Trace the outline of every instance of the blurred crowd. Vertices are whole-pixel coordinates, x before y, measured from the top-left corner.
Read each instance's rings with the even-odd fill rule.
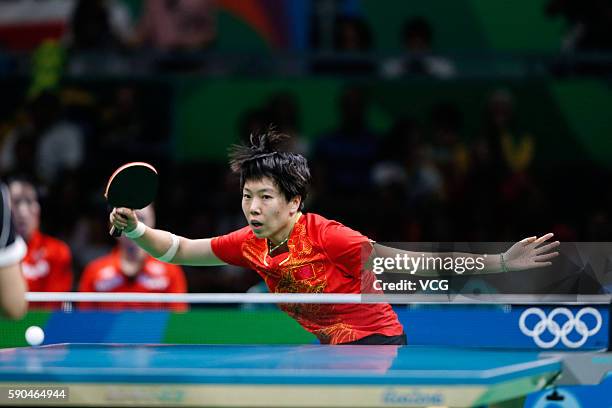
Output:
[[[48,1],[12,0],[3,3],[2,8],[8,15],[1,21],[13,24],[12,31],[4,27],[1,34],[3,48],[11,50],[28,50],[44,39],[59,39],[71,50],[76,52],[103,51],[124,51],[132,49],[147,48],[169,51],[205,49],[214,41],[216,33],[215,20],[216,1],[212,0],[155,0],[138,2],[138,10],[136,20],[127,0],[52,0]],[[25,27],[25,22],[29,22],[34,17],[45,23],[44,27]],[[27,31],[27,35],[17,36]]]
[[[312,191],[305,209],[342,222],[377,240],[387,242],[512,241],[528,235],[551,231],[562,241],[609,240],[612,232],[609,210],[612,197],[599,187],[611,178],[608,172],[589,164],[589,177],[569,188],[568,181],[580,167],[536,167],[538,152],[547,147],[538,144],[538,137],[515,118],[520,105],[509,90],[499,88],[488,95],[478,134],[466,135],[460,108],[451,102],[436,102],[424,118],[399,117],[384,133],[373,131],[367,119],[370,103],[367,87],[348,84],[337,97],[338,124],[321,135],[304,135],[301,131],[301,112],[296,97],[288,91],[274,94],[263,104],[245,112],[236,126],[244,142],[250,134],[266,130],[270,125],[292,136],[284,148],[308,156],[313,176]],[[5,123],[1,153],[3,178],[10,185],[19,232],[27,238],[34,253],[47,233],[63,250],[49,250],[71,272],[48,280],[67,289],[141,291],[150,284],[158,291],[226,292],[245,291],[258,281],[256,274],[233,267],[169,269],[154,262],[126,239],[115,240],[107,235],[108,208],[101,194],[108,177],[119,164],[136,160],[151,161],[159,170],[162,177],[156,207],[142,218],[176,233],[193,238],[221,235],[246,225],[241,211],[239,184],[225,163],[202,161],[183,163],[171,158],[168,139],[146,139],[150,126],[169,126],[137,110],[139,91],[129,86],[118,86],[104,103],[92,103],[93,95],[75,98],[76,88],[60,93],[43,92],[16,114],[13,121]],[[171,279],[151,280],[146,268],[181,277],[177,285]],[[53,268],[37,266],[35,260],[25,273],[46,276]],[[103,275],[98,286],[91,282],[91,264],[97,264]],[[116,276],[107,270],[109,264],[125,274]],[[578,200],[566,201],[572,193],[582,197]]]
[[[348,83],[337,97],[337,125],[322,134],[307,135],[302,132],[302,112],[296,97],[290,91],[271,94],[265,103],[244,112],[236,127],[242,140],[271,126],[291,136],[285,148],[307,156],[313,175],[312,191],[305,209],[339,221],[380,242],[510,241],[552,230],[561,241],[609,241],[612,236],[611,195],[603,188],[611,179],[609,172],[590,163],[546,168],[538,165],[538,155],[545,149],[528,125],[516,119],[522,103],[507,88],[494,89],[486,98],[478,131],[467,135],[461,108],[454,103],[442,100],[429,106],[425,117],[396,117],[388,129],[376,132],[367,120],[371,102],[367,87]],[[260,281],[254,272],[232,267],[199,268],[167,266],[147,256],[124,237],[116,240],[107,235],[108,209],[101,194],[107,178],[118,165],[135,160],[152,162],[161,172],[160,192],[154,206],[139,214],[146,222],[191,238],[217,236],[246,225],[240,206],[239,183],[223,162],[178,162],[168,153],[171,148],[171,100],[163,111],[151,106],[147,91],[127,82],[94,90],[64,85],[30,94],[24,104],[0,115],[0,170],[11,191],[17,227],[30,246],[24,269],[31,291],[244,292]],[[214,0],[147,0],[138,22],[132,22],[122,1],[83,0],[75,2],[63,40],[74,55],[73,65],[87,71],[87,60],[79,60],[79,53],[122,52],[146,48],[165,52],[155,63],[162,70],[200,70],[202,59],[189,57],[193,51],[204,51],[213,46],[217,35]],[[355,15],[336,15],[332,20],[331,54],[320,53],[310,61],[309,74],[336,74],[383,75],[388,78],[423,75],[440,79],[452,78],[458,70],[452,60],[435,52],[434,30],[427,20],[419,16],[408,17],[399,36],[405,54],[379,61],[364,57],[372,50],[371,34],[365,20]],[[611,50],[612,7],[608,1],[578,2],[567,0],[550,0],[546,10],[552,17],[561,16],[569,22],[565,50]],[[322,31],[312,30],[312,49],[328,50]],[[581,197],[569,206],[567,197]],[[186,305],[176,304],[171,307],[183,311]]]
[[[219,0],[48,0],[9,0],[0,5],[0,12],[8,16],[0,21],[0,71],[19,72],[19,63],[9,57],[32,51],[49,39],[59,43],[67,55],[66,71],[74,75],[86,75],[90,72],[124,74],[136,73],[194,72],[219,75],[252,73],[375,76],[386,78],[425,76],[441,79],[470,75],[476,69],[472,63],[467,69],[461,66],[466,58],[461,51],[471,52],[467,59],[477,58],[480,65],[487,65],[478,74],[483,75],[496,67],[495,58],[487,56],[487,52],[474,53],[470,50],[455,50],[441,49],[436,37],[436,29],[425,16],[407,15],[398,31],[392,53],[386,55],[375,41],[371,26],[352,0],[314,0],[307,2],[304,33],[306,44],[296,49],[285,46],[262,53],[261,58],[238,45],[238,52],[219,51],[218,15],[222,5],[229,10],[240,6]],[[606,0],[583,2],[575,0],[548,0],[541,12],[551,20],[563,21],[564,29],[559,48],[559,58],[550,58],[543,66],[548,73],[561,75],[590,73],[608,76],[611,65],[606,53],[612,49],[612,37],[608,28],[612,23],[612,5]],[[300,63],[278,62],[275,67],[269,60],[288,55],[301,55]],[[543,62],[541,58],[526,58],[526,71]],[[579,55],[579,60],[571,59],[571,55]],[[459,55],[462,62],[452,60]],[[281,0],[279,10],[286,6]],[[279,11],[277,18],[282,18],[283,12]],[[285,21],[271,23],[282,25]]]

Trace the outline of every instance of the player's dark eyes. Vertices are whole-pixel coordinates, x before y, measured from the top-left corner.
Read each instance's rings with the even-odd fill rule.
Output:
[[[243,198],[246,199],[250,198],[250,195],[246,194],[243,194]]]
[[[265,195],[264,194],[263,199],[272,199],[273,197],[269,195]]]

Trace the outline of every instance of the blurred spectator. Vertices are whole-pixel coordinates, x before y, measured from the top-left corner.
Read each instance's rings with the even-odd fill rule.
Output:
[[[402,185],[405,192],[404,200],[408,200],[403,204],[412,209],[419,208],[433,201],[437,201],[445,197],[444,186],[444,178],[435,162],[432,145],[424,141],[420,130],[416,122],[410,118],[401,117],[395,122],[383,143],[381,158],[373,170],[373,180],[379,188],[396,185]]]
[[[73,263],[75,271],[82,272],[85,266],[95,259],[106,255],[112,248],[112,242],[110,238],[107,224],[105,221],[107,210],[106,203],[102,203],[100,198],[100,202],[97,205],[88,203],[83,200],[78,200],[80,206],[76,212],[77,215],[73,221],[74,225],[66,235],[66,239],[74,254]],[[80,277],[75,276],[76,280]]]
[[[535,152],[535,141],[532,135],[518,128],[515,116],[515,103],[514,98],[510,92],[500,88],[491,94],[488,101],[485,119],[485,136],[493,155],[493,160],[503,164],[508,172],[515,173],[526,171],[530,166],[533,160]]]
[[[442,102],[433,106],[430,115],[430,124],[432,131],[433,155],[435,161],[444,175],[446,182],[446,191],[450,198],[456,198],[457,194],[462,189],[469,166],[469,152],[460,135],[463,123],[463,117],[456,105],[446,102]]]
[[[322,15],[313,14],[314,20],[311,21],[311,45],[313,49],[322,50],[327,50],[331,49],[337,52],[365,52],[370,50],[372,45],[372,37],[370,28],[365,19],[359,16],[342,14],[339,10],[328,9]]]
[[[333,33],[333,55],[322,55],[316,58],[312,65],[312,72],[320,74],[342,74],[363,75],[375,73],[376,65],[367,53],[371,50],[372,42],[372,38],[369,26],[363,18],[355,16],[339,16],[335,19]],[[315,38],[315,48],[317,41]]]
[[[372,38],[369,26],[363,18],[354,16],[341,16],[336,19],[334,27],[334,50],[340,52],[365,52],[370,50],[372,45]]]
[[[428,239],[447,241],[457,239],[458,231],[469,230],[469,225],[462,225],[466,217],[465,214],[472,211],[466,203],[467,190],[471,181],[468,177],[470,162],[469,151],[461,135],[463,124],[463,115],[457,106],[450,102],[438,102],[430,110],[431,148],[430,159],[441,176],[443,185],[443,193],[441,200],[429,202],[421,208],[425,212],[428,224],[424,229],[428,232],[433,233]]]
[[[258,134],[265,131],[270,125],[269,111],[267,109],[260,107],[256,107],[243,112],[238,123],[238,129],[240,141],[245,143],[249,141],[252,134]]]
[[[501,139],[503,134],[507,134],[513,121],[512,117],[513,105],[512,97],[507,91],[499,90],[487,98],[483,117],[484,121],[481,135],[474,142],[472,148],[472,170],[471,179],[475,182],[479,180],[481,192],[486,185],[490,193],[496,195],[500,192],[496,190],[503,180],[510,172],[504,156]],[[531,155],[523,147],[525,159],[519,160],[524,163]]]
[[[290,136],[286,143],[285,150],[308,156],[310,147],[308,141],[300,135],[299,110],[299,106],[296,97],[292,93],[286,92],[281,92],[271,96],[268,102],[267,109],[269,113],[270,123],[277,130]]]
[[[610,28],[612,24],[612,2],[605,0],[580,1],[572,0],[550,0],[546,8],[546,13],[551,17],[562,16],[567,22],[567,32],[562,41],[561,50],[569,52],[581,52],[598,53],[602,55],[573,59],[562,58],[552,66],[552,71],[558,75],[578,74],[583,75],[600,75],[608,77],[612,71],[612,63],[609,57],[606,57],[606,52],[612,50],[612,32]]]
[[[338,100],[339,104],[340,122],[337,128],[319,137],[315,147],[314,159],[322,180],[325,180],[327,190],[335,192],[365,190],[370,184],[370,177],[371,169],[378,155],[378,140],[376,135],[369,127],[367,121],[367,115],[369,108],[369,100],[364,89],[356,87],[349,87],[343,90]]]
[[[128,238],[121,236],[118,240],[118,246],[109,254],[93,261],[85,268],[79,284],[79,292],[109,292],[118,293],[122,292],[157,293],[185,293],[187,289],[184,273],[180,266],[161,262],[149,255]],[[86,309],[107,309],[111,310],[134,309],[154,309],[169,308],[176,311],[187,311],[187,305],[183,303],[151,303],[117,302],[108,303],[82,302],[79,307]],[[136,212],[139,219],[148,226],[155,227],[155,215],[152,205]]]
[[[572,0],[549,0],[545,10],[547,14],[552,17],[561,16],[567,21],[569,27],[567,34],[563,41],[563,49],[567,50],[584,51],[612,50],[612,32],[610,28],[612,25],[612,3],[608,0],[592,0],[588,1]]]
[[[494,231],[494,223],[487,226],[492,235],[504,239],[515,231],[533,230],[539,217],[535,214],[541,213],[542,196],[529,172],[535,153],[535,140],[532,135],[520,128],[515,116],[515,102],[511,92],[499,88],[488,97],[485,114],[483,135],[474,143],[471,159],[471,170],[468,196],[474,208],[480,208],[480,216],[474,222],[496,219],[493,208],[507,215],[507,232]],[[512,209],[529,200],[530,206],[524,207],[519,217]]]
[[[299,107],[295,95],[289,92],[280,92],[271,96],[268,102],[268,110],[270,113],[270,118],[273,125],[277,127],[278,131],[290,135],[294,135],[298,133],[299,123]]]
[[[382,141],[380,159],[372,169],[372,178],[377,190],[375,195],[378,202],[373,215],[376,232],[372,239],[382,239],[390,241],[409,241],[415,238],[411,230],[410,218],[415,214],[411,210],[408,198],[410,191],[414,190],[416,186],[409,186],[409,180],[412,175],[414,165],[416,169],[415,153],[420,143],[420,134],[416,124],[411,118],[399,118],[392,127],[389,133]]]
[[[51,185],[64,170],[73,170],[79,167],[84,160],[85,150],[85,142],[83,133],[81,128],[71,121],[65,119],[62,115],[62,106],[57,95],[50,92],[43,92],[27,105],[27,119],[25,123],[19,125],[8,134],[0,154],[2,170],[28,174],[44,181]]]
[[[72,290],[73,275],[72,270],[72,258],[70,249],[64,242],[45,234],[41,233],[40,228],[41,208],[37,191],[33,182],[24,177],[9,178],[9,188],[15,225],[18,234],[24,238],[27,244],[27,254],[22,264],[23,274],[26,280],[29,291],[44,292],[67,292]],[[49,303],[36,303],[32,306],[46,308],[60,308],[60,303],[47,302]]]
[[[216,1],[212,0],[149,0],[144,3],[144,10],[142,18],[138,25],[136,35],[136,44],[166,51],[201,50],[210,47],[216,37]]]
[[[372,197],[371,172],[378,156],[379,141],[377,136],[367,123],[367,115],[369,108],[368,97],[363,89],[356,87],[349,87],[343,90],[339,98],[340,123],[337,128],[325,133],[318,138],[314,147],[311,167],[313,174],[312,211],[325,212],[329,216],[339,218],[345,223],[353,225],[361,231],[371,234],[373,225],[362,216],[369,211],[369,207],[376,204]],[[353,205],[358,201],[360,206]]]
[[[99,143],[101,154],[113,157],[118,164],[128,161],[150,161],[159,162],[162,158],[168,156],[165,143],[167,136],[160,127],[155,128],[152,126],[159,126],[159,121],[148,118],[142,107],[143,98],[138,92],[136,88],[131,86],[123,86],[115,90],[109,104],[102,112],[102,133]]]
[[[405,53],[404,57],[387,61],[383,63],[382,70],[383,75],[390,77],[396,77],[404,75],[421,75],[430,76],[443,79],[448,79],[455,75],[455,68],[453,63],[446,58],[439,56],[433,54],[433,29],[427,20],[421,17],[415,17],[405,22],[401,34],[401,44]]]
[[[305,156],[309,155],[310,146],[308,141],[300,135],[299,106],[295,95],[290,92],[281,92],[271,95],[264,106],[251,109],[244,112],[239,121],[238,126],[239,137],[241,141],[248,142],[251,134],[258,134],[268,130],[270,127],[279,132],[286,134],[290,136],[284,145],[283,150],[290,151],[301,154]]]
[[[133,35],[129,12],[120,1],[106,0],[78,0],[73,10],[70,20],[70,29],[68,43],[76,51],[90,51],[113,50],[124,47]]]
[[[436,155],[436,150],[432,144],[424,139],[420,128],[413,119],[400,117],[394,124],[384,141],[382,151],[382,159],[373,169],[373,179],[378,189],[376,196],[378,198],[375,211],[379,214],[375,221],[381,237],[392,237],[397,241],[436,241],[448,239],[451,228],[448,210],[448,174],[443,173],[444,168]]]

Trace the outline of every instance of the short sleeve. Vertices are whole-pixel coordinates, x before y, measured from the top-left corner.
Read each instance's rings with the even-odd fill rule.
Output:
[[[359,277],[364,265],[372,250],[372,244],[369,238],[360,233],[345,226],[337,222],[330,222],[322,231],[322,239],[325,250],[330,260],[348,275],[355,277]]]
[[[242,245],[249,236],[251,232],[250,227],[246,227],[228,234],[213,238],[211,242],[211,246],[214,253],[219,259],[228,264],[243,267],[248,267],[247,262],[242,253]]]
[[[21,261],[27,252],[27,248],[24,241],[20,237],[16,235],[12,220],[9,201],[9,194],[6,185],[0,183],[0,199],[1,203],[0,208],[0,221],[2,224],[0,234],[0,267],[2,267],[15,264]]]

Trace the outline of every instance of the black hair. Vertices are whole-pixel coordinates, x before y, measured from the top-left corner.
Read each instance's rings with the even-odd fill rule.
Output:
[[[37,179],[32,175],[26,173],[20,172],[13,172],[15,173],[10,173],[4,176],[3,180],[7,186],[9,186],[14,183],[26,184],[33,188],[39,201],[44,194],[44,189],[41,189],[41,185]]]
[[[414,17],[404,22],[402,29],[402,33],[401,37],[404,42],[415,36],[423,38],[431,45],[433,38],[433,30],[430,24],[425,18],[421,17]]]
[[[337,51],[346,51],[346,46],[344,42],[343,34],[345,29],[354,29],[358,39],[359,44],[358,45],[359,49],[355,51],[366,51],[370,49],[372,45],[372,36],[370,28],[364,18],[357,16],[350,16],[343,15],[336,17],[334,24],[333,35],[334,49]]]
[[[298,195],[301,199],[300,210],[304,209],[304,203],[307,197],[311,177],[309,168],[306,158],[299,154],[279,150],[282,145],[290,136],[268,128],[268,131],[258,134],[250,134],[250,146],[242,144],[232,146],[229,156],[230,160],[230,167],[233,172],[240,175],[240,187],[242,191],[247,180],[259,180],[265,177],[272,179],[288,202]]]

